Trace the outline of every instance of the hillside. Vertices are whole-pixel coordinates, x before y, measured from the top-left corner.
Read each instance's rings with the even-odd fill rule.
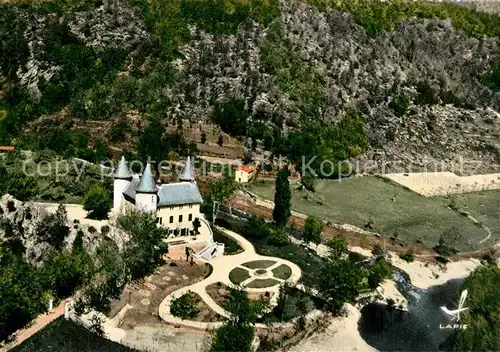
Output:
[[[287,0],[238,2],[233,0],[110,1],[86,0],[71,2],[61,0],[33,5],[1,5],[0,23],[1,61],[0,143],[12,143],[33,150],[51,149],[56,153],[90,158],[97,145],[105,143],[108,154],[122,150],[135,154],[148,121],[158,122],[188,139],[198,122],[212,123],[247,146],[284,155],[299,165],[303,157],[319,156],[311,166],[318,173],[321,160],[363,162],[361,172],[429,169],[445,163],[444,169],[451,170],[460,162],[465,173],[500,171],[500,93],[500,17],[448,4],[434,3],[311,0],[311,4]],[[163,157],[171,150],[184,154],[187,147],[176,139],[168,139]],[[335,167],[327,176],[338,173],[344,166]]]

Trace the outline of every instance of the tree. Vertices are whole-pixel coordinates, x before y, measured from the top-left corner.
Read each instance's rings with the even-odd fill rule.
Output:
[[[44,296],[43,289],[38,278],[37,268],[33,267],[26,263],[22,257],[15,256],[10,250],[0,247],[0,287],[0,341],[2,341],[15,331],[23,327],[39,314],[46,310],[46,302],[39,298]]]
[[[210,351],[215,352],[222,352],[233,351],[244,352],[251,351],[251,347],[254,336],[254,330],[252,326],[242,326],[232,322],[228,322],[217,330],[212,340]]]
[[[318,218],[314,216],[308,216],[306,220],[304,229],[303,238],[306,243],[312,242],[316,244],[317,246],[321,241],[321,234],[323,227],[323,222]]]
[[[211,351],[219,351],[223,352],[230,351],[249,351],[254,337],[254,330],[252,324],[256,323],[257,319],[268,306],[267,301],[262,298],[256,301],[250,301],[248,298],[248,292],[240,289],[229,288],[229,299],[225,308],[232,314],[229,322],[217,330],[212,340]]]
[[[182,295],[181,297],[173,299],[171,303],[170,310],[171,314],[176,317],[180,317],[182,319],[193,319],[198,315],[200,311],[196,307],[200,301],[199,296],[190,291],[187,293]]]
[[[133,280],[144,277],[150,274],[160,265],[164,263],[163,254],[168,251],[168,246],[163,242],[163,238],[167,235],[164,228],[157,227],[155,219],[149,214],[137,211],[132,211],[117,218],[118,227],[130,235],[130,240],[126,245],[123,251],[122,256],[126,266],[129,277]]]
[[[201,143],[204,144],[206,143],[207,137],[205,132],[202,132],[201,135]]]
[[[284,227],[286,224],[291,214],[291,194],[290,185],[288,179],[288,171],[285,167],[284,169],[280,170],[277,176],[276,181],[276,189],[274,199],[275,206],[273,212],[273,218],[276,223],[278,227]]]
[[[388,262],[383,258],[379,258],[370,268],[370,273],[368,277],[368,283],[369,287],[373,289],[377,288],[382,281],[387,278],[390,278],[392,274],[392,268]]]
[[[221,133],[218,138],[217,144],[221,147],[223,146],[223,136]]]
[[[139,138],[139,143],[137,149],[137,153],[140,159],[144,161],[150,158],[156,161],[160,161],[168,157],[168,149],[164,139],[164,127],[162,123],[157,119],[151,119],[147,127],[142,133]]]
[[[34,177],[25,175],[22,171],[16,171],[10,175],[5,192],[10,194],[19,200],[24,201],[32,199],[38,194],[39,190],[38,182]]]
[[[461,235],[459,231],[456,227],[451,227],[443,232],[440,237],[437,245],[432,248],[440,255],[446,257],[456,254],[458,251],[454,246],[458,239]]]
[[[346,302],[352,302],[358,294],[364,280],[364,275],[360,268],[350,261],[348,260],[337,260],[335,261],[330,261],[322,268],[319,283],[319,290],[326,301],[328,309],[335,314],[341,314],[343,305]]]
[[[37,224],[36,228],[36,232],[40,239],[48,243],[52,246],[57,250],[61,249],[64,243],[65,238],[69,235],[70,229],[68,225],[67,212],[64,205],[60,204],[57,209],[55,214],[50,214],[46,216]]]
[[[333,261],[341,259],[348,251],[347,241],[345,237],[341,236],[337,236],[331,240],[330,239],[327,243],[328,248],[329,246],[329,259]]]
[[[96,183],[91,186],[89,190],[86,194],[84,200],[84,208],[88,213],[88,217],[92,219],[105,219],[112,207],[112,203],[109,195],[107,191],[99,184]]]
[[[455,330],[453,334],[440,346],[440,350],[453,351],[500,351],[500,327],[497,322],[500,321],[500,268],[494,263],[484,263],[480,266],[468,277],[464,280],[460,293],[467,288],[468,292],[466,305],[470,308],[460,314],[461,319],[460,323],[469,326],[464,330]]]
[[[278,228],[274,230],[272,230],[270,235],[268,239],[268,243],[277,246],[282,246],[286,245],[290,243],[290,239],[288,233],[282,228]]]
[[[244,136],[246,133],[246,129],[248,117],[248,114],[245,109],[245,100],[232,100],[225,103],[217,103],[215,106],[213,117],[214,122],[221,127],[224,132],[234,136]]]

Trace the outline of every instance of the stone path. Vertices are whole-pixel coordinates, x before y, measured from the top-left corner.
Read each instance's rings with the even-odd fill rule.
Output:
[[[234,232],[221,227],[215,227],[220,231],[232,238],[242,247],[243,252],[235,255],[227,256],[219,256],[209,261],[213,268],[212,274],[207,278],[195,284],[181,288],[168,295],[159,305],[159,314],[162,319],[169,323],[205,329],[209,329],[216,328],[223,324],[222,322],[208,323],[183,320],[170,314],[170,305],[172,300],[181,296],[189,291],[197,293],[209,307],[224,318],[230,318],[230,313],[216,303],[206,292],[206,286],[219,282],[229,286],[235,286],[229,279],[229,274],[234,268],[239,267],[243,268],[251,273],[253,270],[242,266],[243,263],[259,260],[271,260],[277,262],[265,270],[269,271],[285,263],[290,268],[292,273],[287,282],[295,283],[301,278],[301,270],[296,264],[280,258],[264,256],[257,254],[252,244],[242,236]],[[285,280],[273,277],[278,283],[273,286],[262,288],[244,288],[250,293],[256,293],[273,292],[274,294],[270,302],[273,307],[278,299],[279,284]],[[252,277],[243,282],[243,284],[252,281],[256,277]]]

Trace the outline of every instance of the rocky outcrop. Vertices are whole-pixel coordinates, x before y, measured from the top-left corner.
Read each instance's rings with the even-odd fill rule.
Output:
[[[361,26],[356,23],[352,15],[335,11],[322,12],[313,6],[291,0],[282,0],[280,22],[284,30],[282,41],[289,41],[291,54],[297,55],[308,70],[317,73],[323,82],[317,94],[324,95],[324,102],[318,109],[320,119],[333,123],[342,118],[350,107],[358,109],[367,122],[365,131],[371,148],[352,162],[362,164],[360,172],[386,172],[417,171],[436,166],[441,171],[454,171],[456,162],[462,160],[475,161],[470,165],[461,166],[464,173],[500,172],[500,96],[481,84],[478,78],[489,70],[492,64],[500,62],[500,43],[498,38],[472,38],[454,29],[449,21],[411,19],[400,22],[392,31],[382,31],[374,37],[369,37]],[[270,29],[250,19],[240,24],[235,35],[212,35],[191,26],[191,41],[179,49],[184,56],[173,62],[177,72],[175,83],[157,91],[170,104],[166,119],[173,120],[187,119],[196,120],[210,119],[215,104],[233,99],[242,99],[252,121],[258,121],[272,134],[278,130],[283,135],[301,128],[301,102],[289,91],[283,92],[281,78],[270,74],[263,66],[262,55],[263,45],[269,38]],[[137,11],[111,1],[93,11],[71,14],[65,18],[73,34],[86,44],[95,48],[110,47],[128,47],[149,36]],[[49,80],[56,68],[33,58],[20,75],[22,82],[35,88],[40,76]],[[44,19],[33,22],[36,28],[44,26]]]
[[[0,243],[8,242],[18,248],[20,243],[25,250],[24,257],[29,263],[36,266],[41,265],[53,248],[50,244],[41,239],[37,231],[38,224],[45,220],[48,214],[46,210],[41,206],[32,202],[22,202],[7,194],[0,198]],[[104,237],[98,230],[87,225],[67,222],[69,233],[64,242],[63,249],[71,249],[78,232],[81,231],[83,236],[83,246],[91,255],[94,253]]]

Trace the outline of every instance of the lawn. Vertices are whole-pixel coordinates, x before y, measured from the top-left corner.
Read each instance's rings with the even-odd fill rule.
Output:
[[[245,286],[248,288],[263,288],[275,286],[276,285],[280,282],[274,279],[268,278],[266,279],[256,279],[250,282]]]
[[[404,188],[391,181],[373,176],[351,178],[343,180],[322,180],[317,182],[316,192],[312,193],[294,188],[292,194],[292,210],[308,215],[315,215],[325,220],[343,224],[352,224],[362,228],[371,220],[372,230],[388,237],[397,236],[398,240],[414,245],[418,241],[429,247],[433,247],[438,241],[441,234],[452,227],[458,229],[461,239],[454,245],[462,251],[476,250],[493,244],[493,238],[489,241],[478,244],[486,235],[483,229],[477,226],[470,220],[448,207],[452,198],[446,197],[438,197],[428,198]],[[482,221],[491,228],[495,235],[491,237],[499,238],[500,218],[499,213],[500,191],[489,191],[465,195],[470,213],[478,213],[478,220]],[[272,200],[274,196],[274,183],[266,182],[258,182],[248,186],[250,190],[263,198]]]
[[[255,260],[257,261],[246,262],[248,263],[244,263],[241,265],[249,268],[252,269],[267,268],[277,263],[275,262],[277,261],[265,260]]]
[[[101,337],[93,333],[77,324],[60,317],[20,345],[12,349],[13,352],[102,352],[111,351],[115,352],[120,351],[137,351]]]
[[[233,255],[241,252],[242,251],[242,247],[235,241],[231,238],[225,235],[221,232],[219,231],[215,228],[213,228],[213,238],[215,242],[223,243],[225,246],[224,255]]]
[[[229,274],[229,278],[230,280],[233,284],[238,285],[247,279],[251,277],[248,271],[244,269],[240,268],[234,268]]]
[[[272,272],[275,277],[283,280],[287,280],[291,275],[292,273],[291,268],[287,265],[283,264],[273,269]]]
[[[300,281],[304,283],[306,286],[315,287],[318,283],[320,271],[323,266],[323,260],[310,250],[300,246],[292,244],[289,244],[284,246],[278,247],[271,245],[254,242],[257,253],[261,255],[278,257],[287,260],[296,264],[302,269],[302,275]]]

